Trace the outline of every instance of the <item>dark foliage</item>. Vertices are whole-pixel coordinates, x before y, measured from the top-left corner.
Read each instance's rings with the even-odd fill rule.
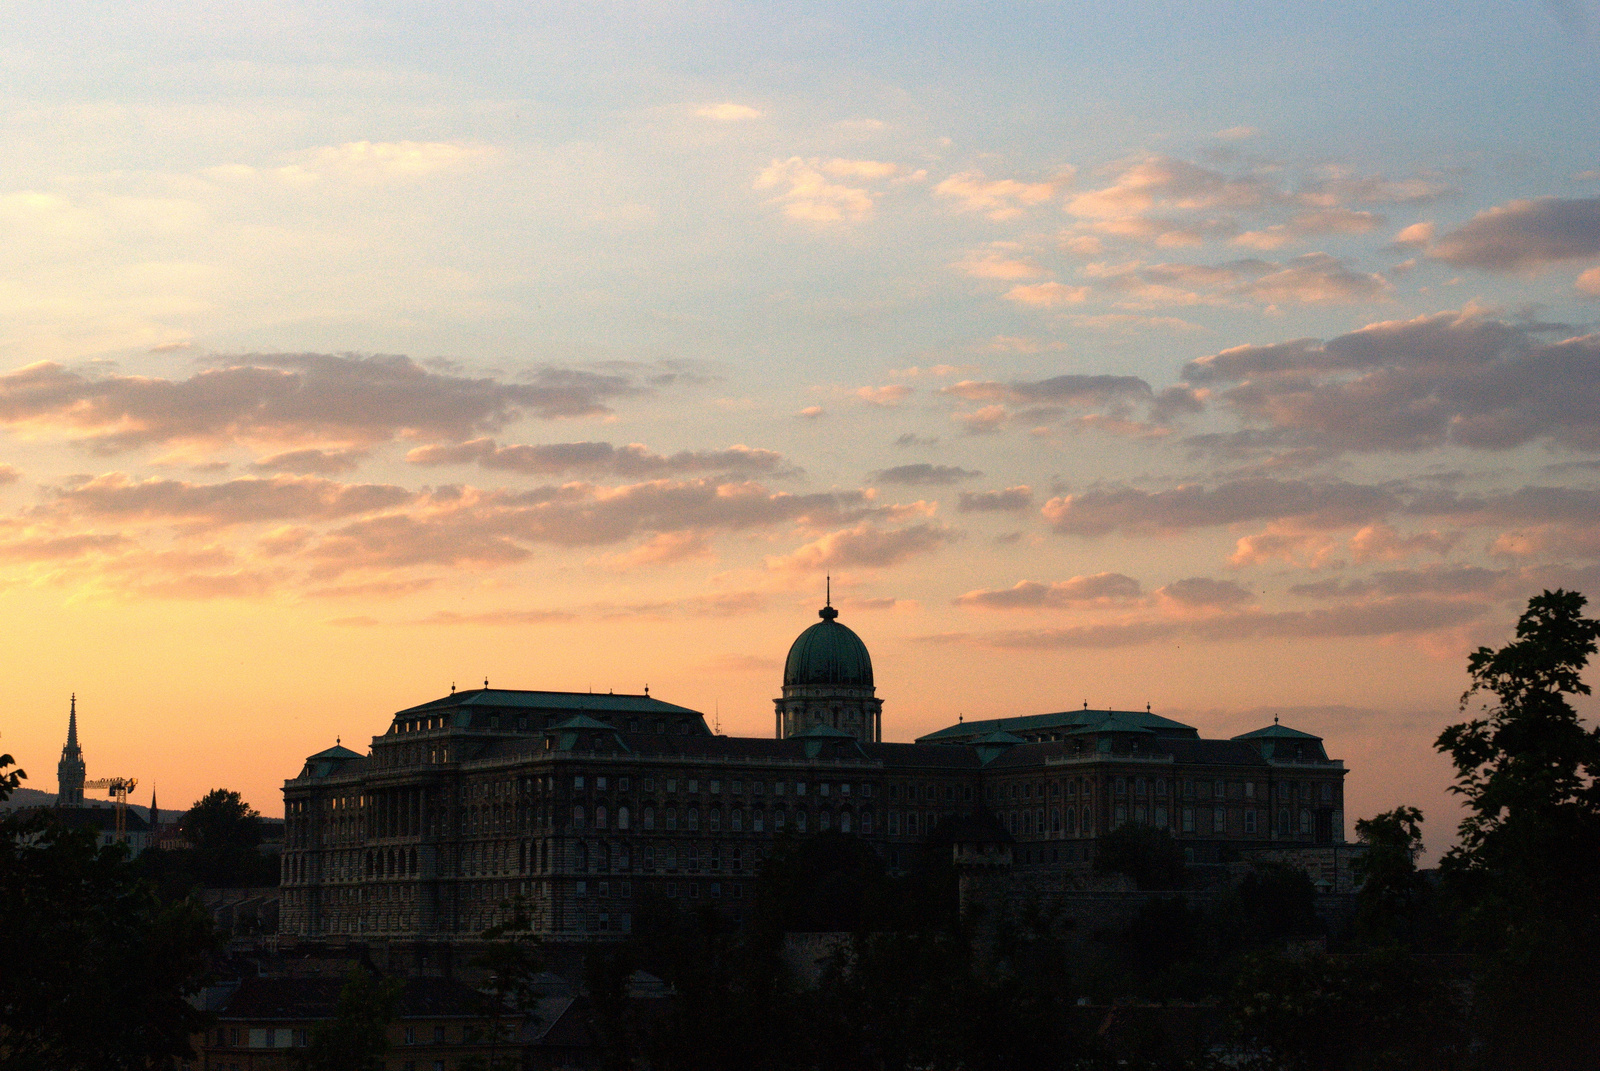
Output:
[[[396,1019],[403,983],[398,979],[380,979],[360,966],[351,970],[340,993],[334,1019],[318,1026],[312,1033],[309,1046],[298,1056],[303,1071],[385,1071],[385,1058],[390,1048],[387,1034],[388,1026]]]
[[[193,992],[213,939],[208,916],[193,902],[163,903],[148,884],[140,880],[121,846],[99,847],[92,831],[63,828],[48,812],[0,815],[0,1069],[7,1071],[92,1071],[173,1067],[190,1053],[189,1038],[207,1019],[183,998]],[[16,785],[15,776],[0,773],[0,800]],[[10,764],[10,756],[0,756],[0,771]]]
[[[1600,1067],[1600,1027],[1594,1010],[1600,1004],[1600,731],[1584,725],[1567,697],[1591,693],[1581,676],[1600,639],[1600,621],[1583,617],[1584,596],[1559,590],[1534,597],[1518,622],[1515,641],[1497,650],[1481,648],[1468,659],[1472,684],[1461,700],[1463,712],[1479,695],[1489,698],[1478,716],[1445,729],[1435,745],[1451,757],[1468,814],[1459,827],[1459,844],[1444,856],[1440,869],[1460,913],[1463,938],[1485,957],[1477,1019],[1486,1044],[1485,1063],[1500,1068]]]

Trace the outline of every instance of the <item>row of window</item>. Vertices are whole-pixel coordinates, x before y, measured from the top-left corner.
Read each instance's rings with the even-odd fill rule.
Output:
[[[734,779],[726,782],[728,793],[734,795],[746,794],[782,796],[786,795],[805,796],[813,786],[817,795],[823,797],[835,796],[848,797],[854,795],[870,799],[873,786],[869,783],[830,782],[780,781],[769,782]],[[710,795],[722,795],[725,784],[722,779],[664,778],[661,783],[664,794],[678,794],[680,790],[689,795],[699,795],[703,789]],[[605,775],[596,775],[591,778],[594,791],[607,791],[613,788],[621,792],[632,791],[632,778],[625,776],[612,779]],[[591,782],[588,775],[578,774],[573,776],[573,791],[585,791]],[[653,776],[639,779],[643,793],[655,793],[657,781]]]

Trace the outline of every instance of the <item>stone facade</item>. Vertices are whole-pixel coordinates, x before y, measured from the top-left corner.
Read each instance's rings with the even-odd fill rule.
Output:
[[[1088,871],[1097,837],[1125,822],[1169,828],[1193,863],[1215,863],[1251,849],[1343,844],[1342,763],[1327,759],[1318,738],[1276,725],[1233,740],[1204,740],[1193,728],[1148,712],[1072,711],[953,726],[913,743],[882,742],[879,726],[780,719],[787,700],[847,704],[825,688],[872,689],[870,678],[834,685],[806,680],[806,665],[786,667],[777,739],[713,736],[700,713],[647,696],[482,689],[454,694],[397,713],[365,755],[339,746],[312,756],[287,784],[280,929],[289,935],[432,941],[466,940],[505,918],[509,903],[520,900],[538,934],[588,940],[628,932],[639,903],[647,898],[717,906],[737,919],[745,912],[760,862],[778,838],[837,832],[871,843],[891,870],[902,869],[942,822],[975,817],[1002,830],[1016,879]],[[793,675],[819,694],[789,695]]]

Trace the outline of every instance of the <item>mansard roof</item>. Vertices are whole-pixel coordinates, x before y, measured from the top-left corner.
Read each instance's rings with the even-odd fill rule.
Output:
[[[1166,736],[1170,735],[1194,737],[1199,733],[1194,727],[1145,711],[1092,710],[1086,708],[1053,713],[961,722],[918,738],[919,742],[948,743],[969,743],[991,732],[1002,731],[1021,737],[1051,733],[1064,733],[1089,726],[1098,725],[1110,719],[1127,728],[1113,731],[1147,730]]]
[[[1321,741],[1321,737],[1275,723],[1272,725],[1233,737],[1234,740],[1274,739],[1316,740]]]
[[[700,712],[658,700],[646,694],[540,691],[483,688],[453,693],[398,712],[394,717],[433,714],[465,707],[507,708],[553,712],[594,713],[672,714],[701,716]]]

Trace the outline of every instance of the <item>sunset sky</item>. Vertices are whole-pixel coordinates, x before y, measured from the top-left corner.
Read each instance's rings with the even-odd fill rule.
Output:
[[[74,691],[90,777],[134,775],[170,809],[222,785],[281,815],[280,782],[336,738],[362,749],[393,712],[461,686],[642,691],[707,712],[728,734],[770,734],[783,654],[820,605],[824,579],[873,654],[887,738],[909,739],[954,721],[1092,706],[1152,709],[1223,736],[1282,721],[1321,735],[1350,766],[1348,820],[1405,802],[1424,807],[1434,854],[1456,821],[1434,735],[1456,718],[1470,648],[1504,642],[1523,602],[1544,586],[1600,593],[1600,13],[1596,3],[698,3],[52,3],[8,4],[0,47],[0,592],[8,622],[0,745],[49,792]]]

